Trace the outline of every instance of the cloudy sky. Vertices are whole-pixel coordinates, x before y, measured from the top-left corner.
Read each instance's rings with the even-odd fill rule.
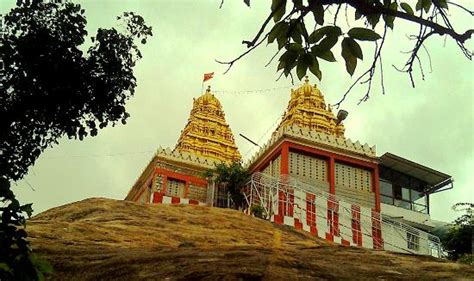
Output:
[[[277,81],[276,65],[264,66],[275,51],[275,46],[263,46],[240,61],[224,76],[225,66],[217,64],[214,59],[230,60],[246,49],[240,41],[252,39],[270,9],[268,1],[252,1],[252,7],[248,8],[239,0],[229,0],[219,9],[220,0],[199,1],[189,0],[129,0],[78,0],[86,11],[90,37],[100,27],[116,26],[116,16],[125,11],[132,11],[142,15],[153,28],[154,35],[143,48],[144,57],[135,68],[138,84],[136,94],[126,106],[131,116],[125,126],[110,127],[100,131],[98,136],[81,141],[63,139],[58,146],[46,150],[24,180],[17,182],[13,188],[22,202],[32,202],[36,213],[56,206],[90,197],[105,197],[123,199],[158,146],[173,147],[187,120],[192,104],[192,98],[200,95],[202,77],[205,72],[216,72],[215,78],[209,81],[221,102],[241,153],[247,159],[255,152],[254,147],[237,135],[241,133],[264,144],[286,107],[290,95],[291,80],[283,78]],[[425,81],[416,73],[416,88],[412,88],[408,76],[393,69],[392,65],[402,67],[408,56],[400,51],[408,51],[413,43],[406,39],[406,35],[415,33],[416,25],[395,22],[396,32],[389,32],[383,55],[386,94],[382,96],[379,84],[374,84],[371,96],[367,102],[356,105],[365,92],[365,87],[356,87],[341,107],[349,111],[349,118],[345,121],[346,137],[376,146],[378,155],[390,152],[451,175],[455,178],[454,189],[434,195],[431,199],[431,214],[434,219],[449,221],[459,215],[449,209],[455,202],[474,201],[473,118],[473,71],[471,61],[467,60],[453,42],[434,36],[425,43],[430,52],[432,69],[425,53],[421,52],[425,73]],[[319,83],[314,76],[310,77],[311,83],[317,83],[329,103],[336,103],[352,82],[351,78],[345,71],[342,58],[336,54],[339,63],[321,63],[324,79]],[[452,6],[453,25],[461,31],[472,27],[471,19]],[[0,13],[5,13],[13,6],[16,0],[0,0]],[[365,58],[371,58],[373,45],[363,44]],[[367,59],[355,72],[361,74],[371,62]],[[239,91],[270,89],[279,88],[268,92],[235,93]],[[473,9],[473,1],[457,1]],[[346,21],[341,19],[342,28],[347,30]]]

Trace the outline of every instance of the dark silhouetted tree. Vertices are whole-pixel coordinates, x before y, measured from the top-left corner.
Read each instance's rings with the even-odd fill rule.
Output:
[[[147,26],[141,16],[130,13],[125,13],[117,18],[123,23],[123,30],[99,28],[89,47],[85,46],[86,32],[86,24],[85,11],[78,5],[71,3],[44,3],[40,0],[18,1],[18,5],[4,16],[3,35],[0,39],[0,60],[2,64],[0,76],[0,200],[4,206],[0,208],[2,219],[0,226],[0,280],[17,279],[30,280],[41,279],[43,272],[48,272],[48,268],[34,258],[26,238],[25,225],[26,217],[32,214],[31,204],[21,206],[11,190],[9,181],[21,179],[45,149],[58,143],[59,139],[65,136],[81,140],[87,136],[95,136],[101,128],[120,122],[124,124],[129,116],[125,108],[126,101],[134,95],[136,80],[132,69],[141,56],[137,44],[137,40],[144,44],[147,37],[152,35],[151,27]]]

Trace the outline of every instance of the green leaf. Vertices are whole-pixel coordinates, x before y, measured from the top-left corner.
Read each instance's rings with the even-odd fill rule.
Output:
[[[439,0],[439,7],[442,8],[446,9],[447,11],[448,7],[447,0]]]
[[[4,263],[0,263],[0,272],[3,271],[12,273],[10,272],[12,272],[9,266],[7,265],[9,264]]]
[[[309,69],[320,81],[322,78],[322,74],[319,68],[319,63],[316,57],[312,56],[311,55],[311,60],[309,65]]]
[[[326,35],[331,34],[337,34],[338,36],[342,34],[342,32],[340,28],[335,26],[324,26],[312,32],[308,39],[308,43],[313,44],[317,43],[320,40]]]
[[[287,45],[287,49],[290,51],[297,52],[295,53],[300,54],[303,50],[303,48],[301,44],[297,43],[291,43]]]
[[[377,34],[377,33],[370,29],[362,28],[353,28],[349,30],[348,34],[351,38],[363,41],[375,41],[381,38],[381,36]]]
[[[286,31],[284,36],[282,35],[278,37],[277,36],[278,48],[279,50],[284,47],[287,42]]]
[[[300,80],[306,75],[307,69],[311,62],[311,55],[307,53],[304,53],[299,56],[296,70],[298,79]]]
[[[402,9],[407,13],[411,15],[414,15],[414,12],[410,5],[404,2],[403,2],[400,4]]]
[[[346,69],[348,73],[352,76],[356,68],[357,64],[357,59],[352,53],[349,45],[347,40],[343,40],[341,44],[342,47],[341,54],[345,61]]]
[[[288,0],[272,0],[271,10],[273,14],[273,18],[274,22],[278,22],[284,15],[286,11],[286,1]]]
[[[432,4],[432,0],[423,0],[423,8],[426,13],[428,13],[428,11],[429,11]]]
[[[369,14],[365,17],[367,17],[367,21],[371,24],[372,28],[376,28],[375,27],[379,21],[380,19],[381,14],[380,13],[376,13],[374,14]]]
[[[387,26],[393,29],[393,25],[395,18],[394,16],[386,15],[384,15],[383,18]],[[390,9],[396,11],[397,11],[398,8],[398,4],[395,2],[394,2],[390,4]]]
[[[53,273],[53,268],[51,264],[46,260],[42,258],[35,254],[33,254],[29,257],[31,262],[34,266],[37,272],[39,281],[40,280],[44,280],[44,275]]]
[[[0,195],[4,193],[3,192],[9,191],[10,189],[10,182],[6,179],[2,177],[0,177]]]
[[[322,52],[323,51],[330,50],[338,41],[339,36],[342,34],[342,33],[339,27],[330,27],[327,32],[326,36],[318,45]]]
[[[322,5],[320,4],[315,4],[312,8],[312,12],[316,23],[319,25],[323,25],[324,23],[324,9]]]
[[[28,216],[28,217],[32,217],[31,216],[33,212],[32,205],[32,203],[28,204],[26,204],[21,206],[20,209],[21,212],[26,212]]]
[[[325,36],[325,33],[320,31],[319,29],[312,32],[308,39],[308,43],[313,44],[317,43],[320,40]]]
[[[303,8],[303,5],[302,0],[293,0],[294,6],[298,9],[299,9]]]
[[[339,36],[334,34],[330,34],[327,36],[322,40],[321,41],[318,46],[324,51],[329,50],[337,43],[338,39]]]
[[[314,46],[317,48],[312,48],[312,52],[314,56],[320,57],[320,58],[330,62],[335,62],[336,60],[331,50],[322,51],[318,50],[317,46]]]
[[[283,35],[286,37],[286,34],[288,30],[288,25],[284,22],[280,22],[274,25],[274,26],[270,32],[268,38],[268,42],[269,44],[274,42],[275,39]]]
[[[285,62],[284,61],[280,61],[277,67],[277,71],[278,71],[282,69],[284,69],[285,65]]]
[[[296,65],[298,56],[298,52],[294,50],[287,50],[279,59],[280,63],[278,67],[278,70],[283,68],[285,73],[289,73]],[[295,43],[290,44],[291,45]]]
[[[290,27],[291,33],[290,35],[294,42],[299,43],[297,44],[302,44],[302,37],[303,30],[301,26],[301,22],[300,22],[295,19],[294,19],[290,21]]]
[[[360,46],[354,39],[350,38],[345,38],[343,39],[347,41],[345,44],[347,44],[352,55],[354,55],[356,58],[363,59],[363,54]]]
[[[423,7],[423,0],[418,0],[415,7],[416,11],[418,11],[422,9]]]

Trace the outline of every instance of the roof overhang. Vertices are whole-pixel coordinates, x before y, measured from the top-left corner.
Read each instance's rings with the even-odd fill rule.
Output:
[[[379,164],[386,167],[397,171],[426,182],[430,186],[426,192],[429,193],[433,193],[441,191],[442,188],[448,185],[452,185],[447,189],[452,188],[453,178],[449,175],[435,170],[412,161],[406,159],[388,152],[379,157]]]

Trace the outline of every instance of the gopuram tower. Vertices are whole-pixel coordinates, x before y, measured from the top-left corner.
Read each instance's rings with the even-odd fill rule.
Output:
[[[234,140],[233,134],[225,120],[225,114],[219,101],[211,92],[209,87],[203,95],[193,101],[193,105],[188,122],[182,132],[175,149],[176,151],[187,152],[191,154],[225,162],[239,161],[241,157]]]
[[[236,161],[240,161],[241,157],[234,140],[233,134],[225,119],[225,115],[221,103],[211,92],[210,86],[205,93],[193,101],[193,106],[187,123],[180,136],[174,149],[159,147],[157,151],[134,185],[129,192],[125,199],[132,201],[144,203],[178,203],[203,204],[209,201],[214,193],[207,180],[202,177],[204,172],[215,167],[219,163],[230,163]]]

